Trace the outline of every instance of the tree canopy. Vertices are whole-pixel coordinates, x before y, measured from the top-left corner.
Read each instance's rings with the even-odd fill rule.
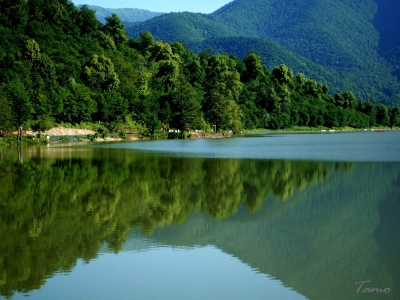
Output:
[[[176,129],[180,132],[194,130],[210,130],[239,132],[244,129],[264,128],[281,129],[293,126],[316,126],[336,127],[351,126],[357,128],[376,126],[399,126],[398,107],[389,107],[382,104],[377,105],[374,99],[358,99],[350,89],[330,93],[330,88],[327,84],[293,71],[285,64],[281,63],[268,69],[260,55],[250,50],[241,58],[223,53],[214,53],[208,50],[197,54],[181,42],[176,41],[172,43],[155,39],[151,32],[143,32],[137,39],[129,38],[119,17],[115,13],[106,18],[106,25],[97,21],[94,12],[86,6],[76,7],[68,1],[34,0],[36,1],[3,2],[4,9],[0,14],[0,31],[3,37],[0,43],[0,81],[1,129],[6,130],[21,126],[43,128],[42,124],[65,123],[98,122],[109,126],[116,121],[132,120],[146,128],[149,134],[153,135],[161,130]]]

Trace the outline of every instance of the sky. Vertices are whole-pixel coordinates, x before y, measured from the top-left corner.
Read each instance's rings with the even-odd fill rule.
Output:
[[[163,12],[167,13],[172,12],[178,12],[187,11],[192,12],[211,13],[218,9],[224,5],[232,1],[232,0],[162,0],[70,0],[76,5],[86,4],[91,5],[95,5],[106,8],[134,8],[145,9],[154,12]]]

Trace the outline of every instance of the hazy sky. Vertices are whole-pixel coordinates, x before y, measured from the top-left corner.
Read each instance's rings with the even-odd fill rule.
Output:
[[[107,8],[137,8],[149,10],[153,12],[173,12],[186,11],[193,12],[210,13],[216,10],[222,6],[232,1],[230,0],[129,0],[70,0],[76,5],[85,4],[101,6]]]

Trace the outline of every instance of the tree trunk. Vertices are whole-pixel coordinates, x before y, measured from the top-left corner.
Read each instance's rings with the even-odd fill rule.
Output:
[[[18,129],[18,142],[21,142],[22,140],[22,127],[21,125]]]

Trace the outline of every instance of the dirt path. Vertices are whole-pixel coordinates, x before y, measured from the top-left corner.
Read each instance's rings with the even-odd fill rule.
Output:
[[[41,133],[41,134],[51,136],[71,136],[82,135],[95,134],[96,132],[92,130],[86,129],[67,128],[63,127],[55,127],[47,131]],[[23,134],[32,135],[36,135],[39,133],[29,130],[28,130]]]

